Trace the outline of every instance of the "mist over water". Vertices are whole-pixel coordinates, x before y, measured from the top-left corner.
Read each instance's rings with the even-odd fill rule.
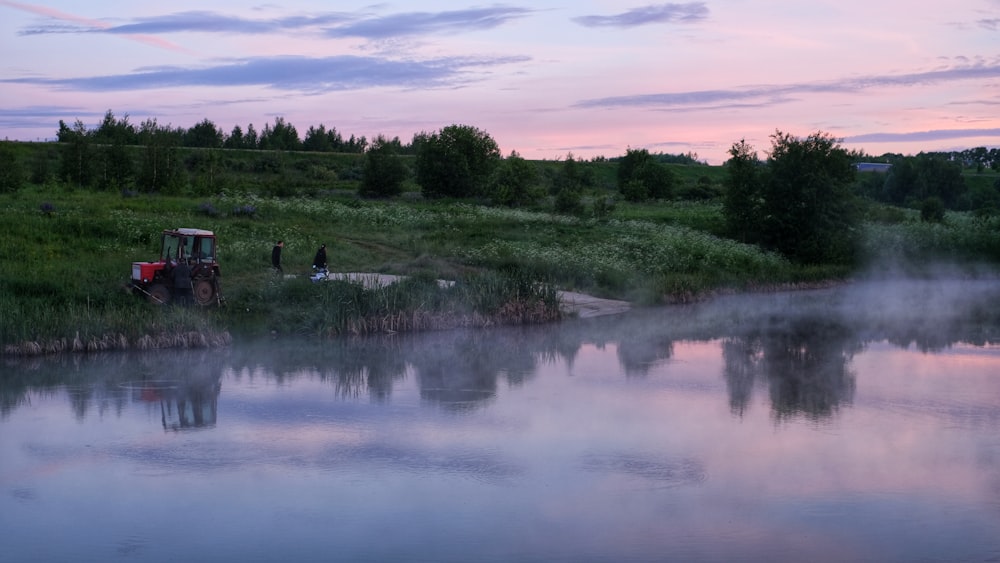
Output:
[[[721,297],[697,305],[655,308],[543,326],[324,340],[288,339],[235,343],[231,348],[3,360],[0,370],[0,527],[6,540],[0,560],[175,561],[179,558],[220,561],[331,560],[483,561],[988,560],[1000,557],[1000,280],[952,277],[919,281],[872,279],[821,290]]]

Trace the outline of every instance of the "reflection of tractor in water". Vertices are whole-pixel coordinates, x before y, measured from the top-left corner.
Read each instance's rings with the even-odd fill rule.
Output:
[[[216,237],[212,231],[190,228],[181,228],[162,231],[160,260],[153,262],[132,262],[132,290],[147,297],[149,301],[158,304],[165,304],[169,302],[173,293],[173,268],[181,259],[191,265],[192,289],[194,301],[200,305],[220,304],[221,300],[219,281],[221,275],[216,256],[217,249]]]

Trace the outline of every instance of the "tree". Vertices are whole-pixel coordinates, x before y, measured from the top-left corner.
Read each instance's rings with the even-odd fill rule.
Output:
[[[885,182],[884,196],[879,200],[898,205],[918,207],[929,197],[938,197],[947,208],[954,208],[967,192],[960,164],[941,155],[921,153],[914,157],[902,157],[895,159]]]
[[[221,148],[223,145],[223,140],[224,136],[221,130],[217,128],[213,122],[206,118],[205,119],[187,130],[184,140],[184,145],[189,147],[210,148]]]
[[[9,142],[0,142],[0,193],[15,192],[19,190],[22,186],[26,177],[23,166],[18,159],[16,154]]]
[[[849,155],[832,136],[820,131],[802,139],[777,131],[771,136],[772,146],[766,166],[761,169],[756,168],[756,153],[742,141],[730,150],[728,193],[723,212],[730,229],[744,238],[780,252],[789,258],[801,263],[851,263],[856,259],[859,236],[859,216],[851,186],[856,170]]]
[[[182,167],[176,148],[181,145],[184,130],[172,130],[168,127],[162,127],[158,126],[155,119],[147,119],[140,127],[140,139],[145,148],[143,153],[138,180],[139,187],[147,192],[156,192],[168,194],[174,194],[180,191],[183,178]]]
[[[99,164],[101,168],[101,188],[109,190],[123,190],[131,185],[134,174],[134,163],[130,154],[126,147],[120,139],[116,139],[109,145],[105,145],[99,149]]]
[[[471,126],[463,125],[450,125],[422,141],[416,157],[416,178],[421,187],[423,194],[428,197],[473,197],[484,193],[487,181],[500,160],[500,150],[495,141],[485,132]]]
[[[285,122],[284,118],[279,116],[275,118],[275,122],[273,127],[266,124],[264,129],[261,133],[259,143],[259,148],[263,150],[279,150],[292,151],[301,149],[301,142],[294,126]]]
[[[235,125],[229,136],[227,136],[224,142],[223,147],[227,149],[239,149],[244,148],[244,136],[242,130],[239,125]]]
[[[617,177],[618,187],[620,191],[625,187],[627,183],[635,178],[635,170],[643,163],[650,160],[650,153],[645,149],[634,149],[628,148],[624,156],[619,159],[618,164]]]
[[[334,150],[329,136],[324,125],[320,124],[318,128],[310,126],[306,133],[305,137],[302,143],[302,148],[304,151],[323,152],[328,152]]]
[[[514,207],[529,204],[537,199],[537,195],[531,188],[537,176],[534,166],[519,155],[516,151],[512,151],[510,155],[499,163],[489,181],[489,196],[495,204],[504,205]]]
[[[627,149],[626,154],[619,160],[617,176],[619,190],[628,201],[643,201],[650,198],[657,199],[667,199],[672,195],[674,180],[673,172],[654,157],[645,149]]]
[[[138,143],[138,135],[135,127],[129,123],[129,116],[126,114],[122,119],[116,119],[112,111],[108,109],[101,123],[91,136],[96,143],[109,145],[117,143],[121,145],[134,145]]]
[[[243,138],[243,148],[254,150],[260,148],[260,140],[257,132],[252,123],[248,124],[246,133]]]
[[[856,170],[846,150],[839,146],[837,139],[823,132],[817,132],[802,140],[776,130],[772,137],[772,148],[768,161],[767,179],[763,184],[762,244],[802,263],[818,263],[823,262],[848,263],[855,260],[859,235],[858,227],[859,219],[851,187]]]
[[[750,243],[756,242],[757,235],[754,222],[759,213],[761,163],[754,148],[742,139],[730,148],[729,153],[731,157],[726,163],[726,190],[723,200],[723,212],[729,234],[738,241]]]
[[[372,198],[377,197],[391,197],[401,194],[403,190],[403,183],[407,175],[407,168],[397,153],[398,143],[393,143],[380,134],[368,149],[365,155],[364,174],[358,192],[360,196]]]
[[[77,119],[72,130],[63,130],[64,123],[60,122],[60,142],[65,143],[63,151],[61,175],[65,181],[80,187],[89,186],[93,180],[93,162],[91,146],[91,138],[81,120]]]
[[[921,205],[921,221],[925,222],[940,223],[944,222],[945,216],[945,206],[943,201],[939,197],[932,196],[925,199]]]

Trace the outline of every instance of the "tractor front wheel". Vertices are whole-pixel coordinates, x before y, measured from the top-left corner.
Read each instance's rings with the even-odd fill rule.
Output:
[[[164,305],[170,302],[171,294],[170,289],[163,284],[158,283],[151,286],[148,291],[148,299],[151,303],[159,305]]]
[[[196,303],[203,306],[211,304],[216,298],[216,292],[215,283],[210,279],[201,279],[199,280],[195,280],[193,286],[193,293]]]

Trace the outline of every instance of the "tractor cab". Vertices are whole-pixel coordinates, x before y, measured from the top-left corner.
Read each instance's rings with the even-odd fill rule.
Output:
[[[221,274],[217,259],[217,246],[215,232],[194,228],[180,228],[169,230],[164,230],[161,235],[161,248],[159,260],[151,262],[132,262],[132,289],[155,303],[164,304],[169,302],[173,293],[173,282],[172,269],[181,260],[186,261],[190,266],[192,274],[192,285],[194,300],[201,305],[218,304],[221,299],[219,291],[219,278]]]
[[[160,261],[165,262],[172,259],[175,264],[178,259],[193,260],[200,264],[215,264],[215,236],[213,232],[197,229],[177,229],[172,231],[164,231],[162,238]]]

